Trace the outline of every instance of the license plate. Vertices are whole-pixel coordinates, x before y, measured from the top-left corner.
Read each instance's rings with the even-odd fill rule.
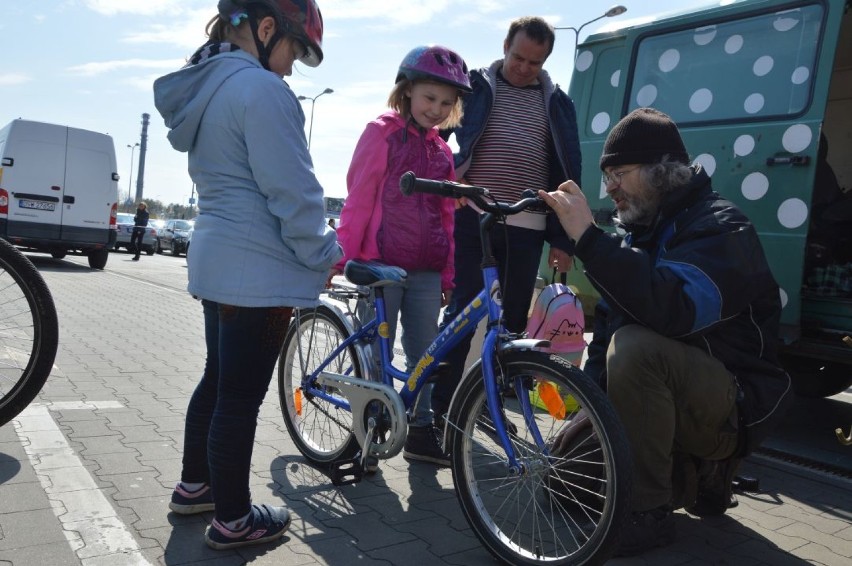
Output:
[[[19,206],[22,208],[42,210],[49,211],[54,211],[56,204],[52,202],[39,201],[35,201],[31,200],[21,199],[19,202]]]

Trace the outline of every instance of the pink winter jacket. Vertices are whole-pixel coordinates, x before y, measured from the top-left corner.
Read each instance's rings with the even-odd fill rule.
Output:
[[[387,112],[368,124],[355,149],[347,177],[348,195],[342,210],[337,235],[345,256],[336,266],[340,271],[349,259],[376,260],[412,271],[440,271],[442,291],[453,289],[454,265],[454,200],[430,194],[415,193],[407,197],[399,190],[399,178],[405,172],[412,171],[419,177],[455,181],[452,151],[435,128],[425,131],[405,121],[397,112]]]

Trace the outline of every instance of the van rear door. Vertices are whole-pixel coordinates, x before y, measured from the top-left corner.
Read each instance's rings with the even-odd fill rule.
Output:
[[[65,178],[62,194],[62,240],[74,242],[108,243],[111,208],[117,199],[117,182],[113,177],[116,167],[113,140],[107,135],[73,127],[68,129],[68,140],[65,161]]]

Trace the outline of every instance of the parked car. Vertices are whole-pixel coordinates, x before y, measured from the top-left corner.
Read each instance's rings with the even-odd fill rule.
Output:
[[[154,228],[156,232],[156,236],[155,251],[160,254],[159,240],[163,229],[165,227],[166,221],[165,219],[150,219],[147,226]]]
[[[166,221],[165,225],[160,232],[157,251],[161,253],[164,250],[169,250],[172,255],[186,254],[188,250],[192,231],[194,227],[194,222],[190,220],[176,219],[171,219]]]
[[[116,223],[117,229],[116,240],[113,248],[116,252],[122,248],[132,251],[130,247],[131,236],[134,226],[134,215],[129,213],[117,213],[117,218]],[[157,244],[156,228],[151,227],[149,222],[149,226],[145,228],[145,233],[143,237],[143,251],[148,255],[154,255]]]
[[[186,251],[185,253],[188,255],[191,242],[192,236],[194,232],[194,221],[192,221],[193,223],[193,228],[189,231],[187,236]]]

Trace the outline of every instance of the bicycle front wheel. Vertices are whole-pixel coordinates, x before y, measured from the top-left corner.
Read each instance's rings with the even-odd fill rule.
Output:
[[[290,435],[300,452],[313,464],[326,465],[338,460],[352,458],[360,448],[354,436],[351,413],[326,400],[310,394],[303,387],[303,378],[313,373],[349,335],[343,323],[332,310],[324,306],[314,309],[302,309],[298,317],[294,317],[285,339],[279,361],[278,381],[281,410]],[[354,347],[349,346],[331,360],[325,371],[362,378],[362,370]],[[343,399],[339,392],[333,388],[326,388],[325,393]]]
[[[17,416],[39,393],[51,371],[58,346],[58,326],[56,309],[47,285],[34,265],[16,248],[0,238],[0,427]]]
[[[512,471],[486,405],[486,394],[481,372],[478,378],[466,380],[458,392],[449,424],[453,477],[461,507],[476,536],[495,557],[509,564],[596,564],[604,562],[616,549],[620,528],[628,514],[632,481],[632,460],[623,427],[603,391],[585,374],[557,356],[531,351],[516,351],[501,357],[496,366],[505,383],[512,384],[517,396],[502,399],[501,414],[520,468]]]

